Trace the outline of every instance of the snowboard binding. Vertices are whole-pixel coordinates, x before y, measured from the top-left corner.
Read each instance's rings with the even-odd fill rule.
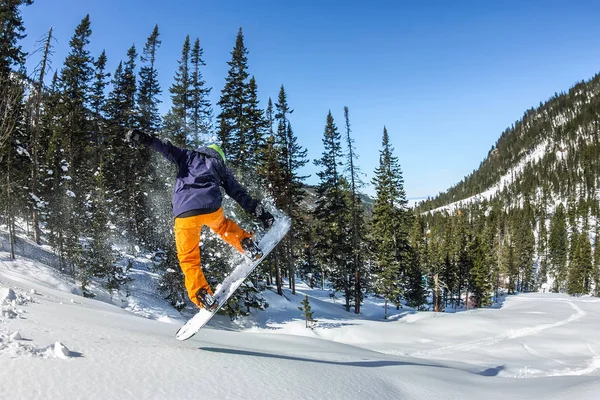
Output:
[[[196,296],[199,301],[206,310],[212,312],[218,307],[218,302],[215,298],[215,297],[210,294],[206,288],[200,288],[197,293]]]
[[[253,239],[249,237],[242,240],[241,245],[245,252],[247,257],[254,261],[258,260],[263,256],[263,252],[262,251],[256,244],[253,240]]]

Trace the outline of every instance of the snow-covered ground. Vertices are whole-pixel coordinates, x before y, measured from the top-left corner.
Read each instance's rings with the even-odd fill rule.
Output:
[[[287,289],[283,298],[267,290],[268,310],[231,323],[226,317],[217,316],[193,338],[184,342],[177,341],[173,336],[185,319],[152,293],[153,274],[142,267],[134,271],[136,279],[128,298],[113,298],[97,288],[98,300],[79,297],[76,284],[41,262],[42,251],[32,253],[35,259],[20,257],[13,262],[4,251],[0,253],[0,398],[11,399],[215,399],[261,399],[274,396],[287,399],[599,399],[600,393],[600,299],[543,294],[520,295],[507,298],[499,308],[452,313],[436,313],[393,310],[391,319],[383,320],[383,304],[380,299],[368,298],[360,316],[344,311],[342,299],[329,299],[329,292],[311,288],[300,282],[295,296]],[[318,326],[313,330],[307,328],[298,307],[307,294]]]

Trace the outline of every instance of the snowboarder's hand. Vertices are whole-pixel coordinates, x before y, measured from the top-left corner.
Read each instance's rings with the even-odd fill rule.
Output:
[[[265,210],[264,210],[263,206],[259,204],[256,208],[254,212],[254,215],[260,220],[261,220],[265,229],[269,229],[272,225],[274,222],[274,218],[272,214]]]
[[[126,134],[126,141],[130,142],[132,144],[137,146],[137,145],[149,143],[151,138],[150,135],[147,134],[137,129],[130,129]]]

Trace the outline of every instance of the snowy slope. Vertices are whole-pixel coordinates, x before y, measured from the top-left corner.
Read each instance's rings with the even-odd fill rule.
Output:
[[[327,292],[300,284],[296,296],[286,291],[284,298],[267,291],[270,308],[247,319],[233,322],[219,315],[194,338],[184,342],[175,341],[174,334],[184,320],[160,301],[144,296],[144,290],[133,289],[131,298],[124,308],[72,294],[76,286],[42,263],[21,258],[12,262],[6,253],[0,252],[0,394],[6,399],[134,399],[209,398],[232,399],[262,399],[272,394],[283,399],[466,399],[596,399],[600,390],[600,299],[537,294],[509,297],[500,308],[441,314],[399,310],[384,322],[381,300],[373,298],[366,301],[363,314],[358,317],[344,311],[341,299],[331,300]],[[297,307],[304,295],[308,295],[318,323],[314,331],[305,328]]]
[[[454,215],[458,209],[465,207],[471,204],[485,200],[490,200],[507,187],[514,183],[521,175],[526,165],[540,161],[546,154],[550,145],[550,141],[546,140],[540,144],[522,158],[518,164],[508,170],[499,180],[496,184],[481,193],[475,195],[429,211],[430,213],[443,212],[447,212]],[[561,159],[564,155],[562,151],[559,151],[556,158]]]

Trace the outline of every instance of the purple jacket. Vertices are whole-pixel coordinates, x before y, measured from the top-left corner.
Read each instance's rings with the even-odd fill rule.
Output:
[[[173,215],[177,217],[184,213],[199,214],[207,214],[218,210],[222,204],[222,195],[219,187],[223,187],[226,193],[241,205],[244,210],[252,214],[258,204],[237,181],[225,164],[219,153],[210,148],[202,147],[195,151],[180,149],[167,141],[152,137],[151,142],[146,145],[159,152],[178,166],[178,170],[172,199],[173,209]]]

